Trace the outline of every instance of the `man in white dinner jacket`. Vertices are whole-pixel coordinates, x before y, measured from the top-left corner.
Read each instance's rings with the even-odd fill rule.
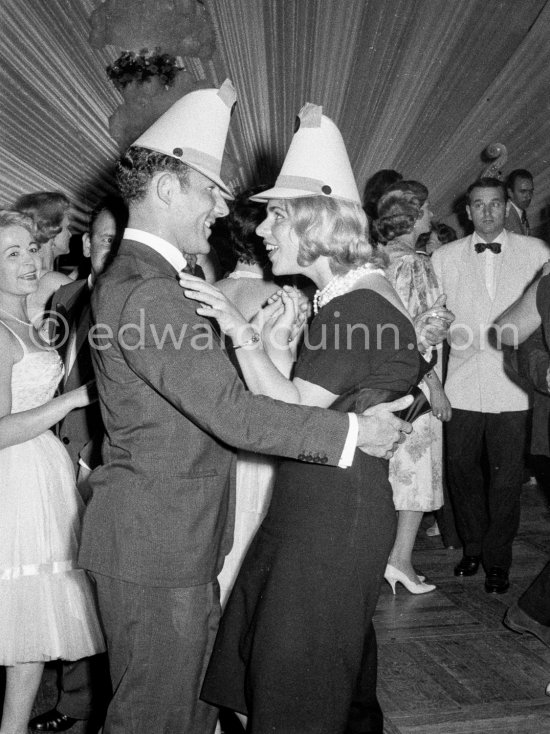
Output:
[[[512,545],[519,524],[521,491],[529,402],[527,393],[509,377],[491,325],[500,314],[520,296],[550,256],[550,250],[543,241],[509,232],[503,226],[509,206],[505,185],[497,179],[483,178],[473,183],[467,191],[467,213],[474,226],[474,234],[443,246],[433,254],[432,261],[441,290],[447,297],[447,307],[455,313],[456,320],[449,332],[450,352],[445,389],[453,409],[452,419],[447,425],[447,474],[450,495],[454,506],[457,528],[463,544],[463,558],[454,570],[456,576],[474,576],[481,562],[486,572],[485,588],[488,593],[505,593],[509,587],[508,575],[512,560]]]

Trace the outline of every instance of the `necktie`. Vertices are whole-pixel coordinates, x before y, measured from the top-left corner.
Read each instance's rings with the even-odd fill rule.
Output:
[[[489,249],[495,254],[501,253],[501,244],[498,242],[488,243],[484,243],[480,242],[475,244],[475,250],[478,254],[483,252],[487,249]]]
[[[197,264],[193,265],[189,263],[179,272],[182,273],[186,273],[205,280],[205,274],[201,266]]]
[[[526,212],[525,210],[522,210],[521,221],[526,233],[529,234],[529,224]]]
[[[200,265],[196,263],[195,267],[194,272],[193,274],[197,277],[201,278],[202,280],[206,280],[204,271]]]

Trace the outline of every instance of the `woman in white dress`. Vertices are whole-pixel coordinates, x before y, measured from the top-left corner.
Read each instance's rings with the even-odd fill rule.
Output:
[[[33,702],[40,683],[44,662],[55,659],[75,660],[105,650],[104,641],[96,614],[93,589],[85,571],[76,567],[82,503],[76,490],[73,467],[65,448],[49,429],[74,409],[90,403],[87,386],[54,398],[57,385],[63,374],[63,367],[57,352],[48,348],[27,318],[26,298],[37,289],[41,263],[32,220],[18,212],[0,210],[0,477],[0,633],[0,665],[6,666],[6,688],[0,734],[26,734]]]
[[[385,576],[395,594],[395,586],[398,581],[412,594],[422,594],[435,590],[435,585],[424,583],[424,577],[418,577],[412,565],[412,553],[416,536],[424,513],[439,509],[443,503],[442,452],[442,422],[451,419],[451,408],[436,371],[431,369],[420,384],[433,410],[415,421],[413,434],[398,449],[390,461],[389,472],[395,507],[398,512],[398,526],[396,540],[389,558]],[[430,259],[416,251],[416,242],[421,233],[430,231],[432,213],[429,208],[428,191],[423,184],[413,181],[401,181],[394,184],[383,194],[378,203],[378,218],[375,223],[381,240],[387,244],[382,248],[390,260],[387,276],[413,320],[432,306],[440,294],[437,281]]]
[[[63,285],[70,283],[72,279],[67,275],[55,270],[55,262],[58,257],[69,253],[70,234],[70,203],[67,197],[61,192],[34,192],[18,198],[14,204],[13,208],[31,217],[35,226],[35,240],[40,247],[41,273],[37,289],[27,298],[27,312],[31,321],[36,325],[40,326],[44,312],[48,309],[50,300],[57,289]]]
[[[266,302],[280,288],[272,280],[270,265],[262,241],[255,233],[256,228],[265,217],[265,205],[249,201],[249,197],[262,189],[254,188],[240,194],[231,205],[228,220],[230,246],[237,260],[234,270],[215,284],[219,289],[239,310],[247,320],[251,320]],[[266,513],[270,502],[276,460],[271,457],[240,451],[237,458],[235,523],[233,547],[225,560],[224,566],[218,578],[220,586],[220,601],[224,604],[230,592],[250,542]]]

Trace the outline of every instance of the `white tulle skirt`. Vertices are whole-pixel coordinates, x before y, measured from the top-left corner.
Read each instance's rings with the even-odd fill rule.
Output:
[[[51,432],[47,431],[34,439],[0,450],[0,665],[57,659],[74,660],[103,651],[105,647],[97,612],[94,588],[85,571],[78,568],[76,564],[83,504],[76,488],[72,463],[63,445]]]
[[[232,588],[245,555],[250,543],[267,512],[270,503],[275,471],[275,458],[247,452],[239,452],[237,461],[236,480],[236,498],[234,540],[231,551],[226,557],[223,568],[218,578],[220,589],[220,599],[223,606]]]

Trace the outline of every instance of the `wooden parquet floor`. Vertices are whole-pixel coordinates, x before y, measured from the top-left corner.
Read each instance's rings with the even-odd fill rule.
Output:
[[[504,595],[488,595],[484,589],[484,572],[463,580],[452,575],[454,566],[460,559],[463,551],[445,549],[439,537],[429,538],[421,528],[415,545],[414,564],[438,590],[422,596],[411,595],[399,584],[396,597],[392,595],[389,585],[385,583],[375,617],[379,648],[379,698],[386,717],[385,734],[550,734],[550,698],[545,695],[545,688],[550,679],[550,649],[533,636],[516,634],[503,626],[502,621],[506,608],[517,599],[549,559],[550,509],[547,498],[539,487],[526,485],[522,493],[522,522],[515,544],[510,590]]]
[[[487,595],[483,587],[484,573],[465,579],[454,578],[453,568],[461,556],[461,550],[444,549],[440,537],[429,538],[421,528],[416,542],[414,560],[416,568],[438,587],[436,591],[422,596],[410,595],[400,584],[394,597],[388,584],[384,583],[375,618],[379,647],[379,698],[386,717],[385,734],[550,734],[550,698],[545,695],[545,688],[550,679],[550,649],[533,636],[515,634],[501,624],[507,606],[516,600],[546,562],[550,548],[550,504],[539,487],[525,486],[522,495],[522,522],[515,544],[510,591],[503,595]],[[35,713],[55,706],[56,696],[55,675],[47,669],[35,706]],[[70,730],[71,734],[96,734],[97,728],[79,722]]]

